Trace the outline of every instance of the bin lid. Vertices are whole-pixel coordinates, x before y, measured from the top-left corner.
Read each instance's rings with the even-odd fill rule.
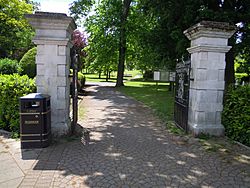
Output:
[[[31,93],[25,96],[19,98],[21,99],[40,99],[49,98],[50,96],[46,94],[36,93]]]

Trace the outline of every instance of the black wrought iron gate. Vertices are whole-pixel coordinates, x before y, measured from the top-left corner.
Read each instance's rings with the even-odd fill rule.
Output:
[[[189,93],[190,73],[191,60],[185,61],[181,60],[181,61],[177,63],[176,68],[176,89],[175,96],[174,115],[174,119],[177,126],[183,129],[187,132],[188,130],[188,113]]]
[[[72,88],[72,112],[73,110],[72,119],[72,124],[71,128],[72,133],[74,133],[76,125],[77,125],[78,117],[78,90],[77,86],[78,80],[78,70],[79,54],[78,54],[76,49],[73,47],[71,50],[71,64],[73,71]]]

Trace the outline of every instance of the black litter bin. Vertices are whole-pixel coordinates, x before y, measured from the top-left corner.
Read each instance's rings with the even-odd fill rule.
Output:
[[[20,127],[21,147],[22,149],[37,148],[41,148],[49,146],[49,145],[51,141],[51,113],[50,96],[48,95],[37,93],[32,93],[27,95],[20,98]]]

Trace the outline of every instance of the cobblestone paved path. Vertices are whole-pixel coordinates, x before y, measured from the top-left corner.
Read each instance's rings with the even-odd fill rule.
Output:
[[[126,97],[111,87],[95,86],[91,86],[86,89],[87,96],[82,101],[80,106],[85,109],[85,118],[78,121],[81,125],[91,130],[91,141],[88,146],[84,146],[79,139],[71,140],[64,139],[54,144],[48,148],[42,150],[37,160],[30,170],[26,171],[20,187],[89,187],[93,188],[100,187],[128,188],[165,187],[200,187],[202,188],[209,187],[213,188],[218,187],[228,188],[233,187],[250,187],[250,151],[236,145],[228,150],[220,147],[216,148],[205,149],[205,146],[196,139],[185,139],[168,133],[163,127],[161,123],[152,113],[150,109],[135,101]]]

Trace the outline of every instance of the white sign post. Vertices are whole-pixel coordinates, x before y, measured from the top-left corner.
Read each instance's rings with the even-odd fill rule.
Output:
[[[160,72],[158,71],[154,71],[154,79],[155,81],[159,81],[160,79]]]
[[[154,79],[156,82],[156,90],[158,90],[158,82],[160,79],[160,72],[158,71],[154,71]]]

